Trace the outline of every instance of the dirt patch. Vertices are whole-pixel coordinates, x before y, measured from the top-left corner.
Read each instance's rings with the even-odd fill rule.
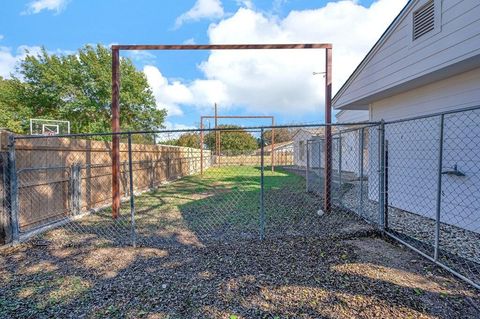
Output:
[[[293,238],[280,240],[250,241],[202,246],[182,244],[161,248],[78,247],[42,246],[3,252],[1,257],[0,318],[54,317],[117,318],[123,317],[142,318],[478,318],[480,305],[478,292],[403,247],[373,236],[334,240],[309,238]]]

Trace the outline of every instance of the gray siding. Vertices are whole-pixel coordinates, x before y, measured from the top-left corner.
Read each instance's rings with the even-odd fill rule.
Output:
[[[441,5],[441,23],[438,30],[415,41],[412,40],[412,12],[425,1],[417,1],[417,5],[413,6],[406,14],[383,44],[370,54],[370,58],[351,80],[344,91],[340,93],[335,106],[338,107],[407,82],[411,80],[480,54],[480,1],[476,0],[437,0]]]
[[[369,120],[369,114],[367,110],[344,110],[335,116],[338,123],[354,123],[365,122]]]
[[[450,78],[427,85],[381,100],[375,102],[370,105],[370,120],[377,121],[383,119],[387,121],[400,119],[458,109],[480,105],[480,68],[478,68]]]

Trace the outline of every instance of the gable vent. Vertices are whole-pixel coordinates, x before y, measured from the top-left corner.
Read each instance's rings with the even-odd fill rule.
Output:
[[[435,17],[434,2],[435,1],[431,0],[413,14],[413,41],[421,37],[430,31],[434,30],[434,19]]]

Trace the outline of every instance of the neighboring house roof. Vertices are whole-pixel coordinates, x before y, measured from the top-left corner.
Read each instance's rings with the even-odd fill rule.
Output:
[[[304,134],[306,138],[307,134],[310,137],[321,137],[323,138],[325,134],[325,126],[320,126],[322,127],[312,128],[302,128],[296,131],[292,138],[293,140],[300,133]],[[333,134],[337,133],[340,129],[339,127],[334,125],[333,123],[331,130],[332,134]]]
[[[381,36],[333,98],[332,103],[333,107],[339,109],[364,110],[368,109],[368,104],[381,99],[467,71],[480,66],[480,47],[478,43],[478,29],[478,21],[476,15],[468,14],[478,11],[478,0],[466,0],[455,6],[455,10],[448,10],[449,19],[456,19],[454,23],[444,24],[442,18],[444,13],[441,0],[435,0],[435,10],[439,10],[439,17],[435,16],[435,31],[431,35],[424,38],[411,39],[412,29],[412,19],[411,15],[425,4],[428,0],[410,0]],[[382,77],[381,72],[391,72],[387,81]],[[402,44],[408,54],[402,55],[398,44]],[[370,75],[369,81],[365,81],[364,77]],[[420,61],[409,61],[413,58]],[[444,28],[449,30],[444,34]],[[411,43],[407,44],[407,37]],[[393,44],[394,48],[387,48]],[[386,49],[390,54],[385,53]]]
[[[273,149],[275,150],[289,146],[293,144],[293,141],[288,141],[284,142],[276,143],[273,145]],[[272,150],[272,146],[271,144],[264,147],[264,151],[270,151]]]
[[[324,127],[315,127],[313,128],[301,128],[296,131],[292,137],[293,140],[298,134],[302,132],[304,135],[305,133],[312,136],[323,136],[324,134]]]

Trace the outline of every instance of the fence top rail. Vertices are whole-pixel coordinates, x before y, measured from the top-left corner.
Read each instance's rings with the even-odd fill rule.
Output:
[[[231,131],[240,130],[236,127],[234,128],[205,128],[183,129],[161,130],[139,131],[112,132],[90,133],[61,134],[55,135],[15,135],[14,139],[18,140],[33,139],[44,139],[67,138],[95,137],[102,136],[113,136],[118,135],[122,136],[135,135],[175,133],[211,132],[216,131]],[[259,131],[263,129],[301,128],[325,127],[332,126],[332,127],[339,126],[354,126],[371,127],[379,125],[381,122],[370,122],[366,123],[335,123],[327,124],[323,123],[319,124],[306,124],[284,125],[262,126],[241,127],[242,130],[251,131]]]
[[[439,112],[431,114],[421,115],[418,116],[401,119],[388,121],[385,121],[384,124],[392,124],[405,122],[418,120],[423,119],[436,117],[444,115],[448,115],[453,114],[467,112],[467,111],[480,110],[480,105],[476,106],[464,108],[454,110]]]
[[[381,124],[381,122],[377,123],[379,124],[366,126],[364,125],[362,126],[358,125],[355,127],[350,128],[341,130],[340,131],[332,132],[332,137],[336,138],[340,138],[341,135],[353,132],[361,131],[363,129],[375,126],[380,126]]]

